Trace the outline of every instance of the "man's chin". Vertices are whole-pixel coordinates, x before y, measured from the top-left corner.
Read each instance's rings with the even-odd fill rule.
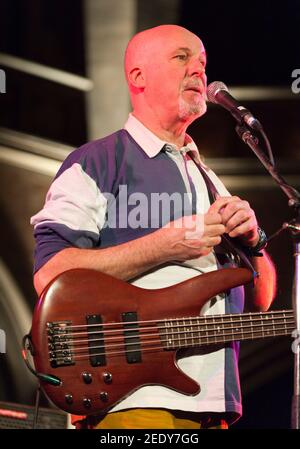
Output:
[[[193,104],[185,102],[180,102],[179,107],[179,116],[181,119],[188,120],[192,120],[192,121],[200,117],[206,113],[207,109],[207,105],[205,101],[204,100],[200,102],[198,102]]]
[[[198,106],[198,110],[197,113],[198,117],[202,116],[203,115],[207,112],[207,105],[206,101],[203,101],[203,104],[202,102],[199,108]]]

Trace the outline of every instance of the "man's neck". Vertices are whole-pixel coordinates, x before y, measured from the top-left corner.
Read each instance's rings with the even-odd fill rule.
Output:
[[[174,144],[178,149],[184,146],[185,141],[186,131],[188,124],[177,120],[162,120],[156,117],[138,113],[135,109],[132,113],[140,122],[154,134],[159,138],[164,141]]]

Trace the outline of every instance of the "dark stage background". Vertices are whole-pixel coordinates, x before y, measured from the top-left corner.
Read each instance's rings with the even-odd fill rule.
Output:
[[[123,125],[130,107],[122,77],[122,50],[128,39],[137,31],[163,23],[176,23],[188,28],[202,38],[208,54],[207,81],[222,80],[261,121],[269,137],[282,174],[297,188],[300,183],[300,95],[291,91],[293,69],[300,69],[299,45],[300,5],[297,0],[288,0],[278,3],[269,1],[233,2],[212,2],[168,0],[63,0],[0,0],[0,68],[6,73],[6,93],[0,93],[0,207],[1,213],[0,328],[7,332],[7,354],[0,354],[0,400],[30,405],[34,403],[35,382],[24,368],[20,355],[20,337],[28,328],[36,297],[32,284],[33,241],[29,218],[42,207],[45,194],[57,168],[68,152],[90,139],[100,137]],[[256,211],[261,224],[270,235],[292,216],[285,197],[269,178],[252,153],[236,136],[233,120],[229,113],[211,104],[207,114],[190,127],[190,132],[210,166],[221,176],[231,192],[247,198]],[[244,415],[235,428],[289,428],[293,378],[293,357],[290,338],[274,339],[241,344],[240,369],[244,400]],[[291,308],[291,294],[293,274],[292,242],[285,232],[269,245],[269,251],[278,268],[278,295],[271,309]],[[76,75],[75,79],[64,80],[64,75]],[[57,69],[51,80],[50,69]],[[44,397],[43,406],[51,406]],[[27,62],[39,64],[28,66]]]

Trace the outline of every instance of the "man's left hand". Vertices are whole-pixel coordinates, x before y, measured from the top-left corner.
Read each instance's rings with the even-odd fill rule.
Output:
[[[239,198],[238,196],[228,197],[228,201],[225,206],[224,205],[220,211],[222,222],[226,229],[226,233],[233,238],[239,238],[243,244],[253,247],[258,243],[259,237],[257,229],[258,225],[255,213],[248,202]]]

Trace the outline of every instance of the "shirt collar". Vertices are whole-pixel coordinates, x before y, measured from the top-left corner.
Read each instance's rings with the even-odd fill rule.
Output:
[[[128,118],[124,126],[124,128],[132,137],[149,157],[151,158],[155,157],[165,146],[166,151],[173,153],[178,151],[175,145],[166,141],[162,140],[158,137],[138,120],[134,115],[130,113]],[[191,152],[196,162],[201,163],[200,158],[199,152],[195,143],[191,137],[187,133],[185,136],[184,148],[183,146],[180,150],[182,153]]]

